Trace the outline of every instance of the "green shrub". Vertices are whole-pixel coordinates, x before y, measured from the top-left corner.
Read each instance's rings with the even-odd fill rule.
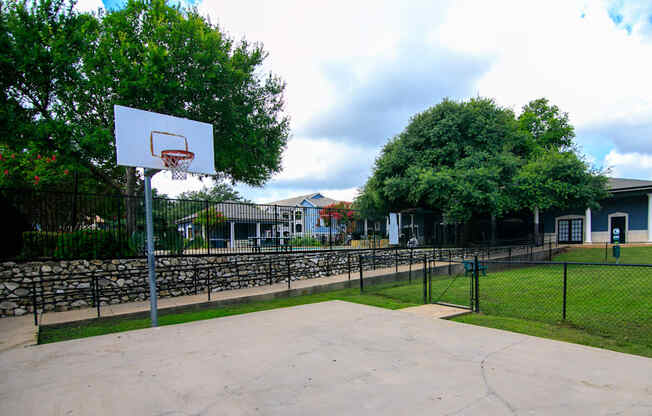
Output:
[[[61,234],[56,232],[27,231],[22,233],[22,244],[21,257],[25,259],[31,259],[45,257],[52,257],[56,248],[59,238]]]
[[[171,228],[163,233],[158,242],[157,247],[163,250],[168,250],[170,254],[183,254],[185,244],[183,236],[176,228]]]
[[[100,230],[82,230],[78,231],[70,232],[60,234],[52,256],[57,259],[86,259],[109,258],[117,258],[131,256],[136,254],[131,248],[127,236],[123,233],[122,238],[119,238],[118,234],[113,232]]]
[[[136,255],[146,255],[146,234],[142,231],[134,231],[128,240],[128,245],[131,251]]]
[[[291,245],[294,247],[317,247],[321,246],[321,242],[316,238],[310,237],[296,237],[291,240]]]
[[[186,248],[190,249],[194,249],[207,248],[206,242],[204,240],[200,235],[196,235],[194,239],[190,240],[191,239],[186,239],[184,243],[185,247]]]

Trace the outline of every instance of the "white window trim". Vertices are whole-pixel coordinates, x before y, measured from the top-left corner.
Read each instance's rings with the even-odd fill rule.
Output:
[[[629,241],[628,235],[629,227],[629,215],[628,213],[620,212],[613,212],[615,213],[608,214],[608,241],[611,241],[612,229],[611,225],[611,221],[612,217],[619,217],[624,216],[625,218],[625,242]]]

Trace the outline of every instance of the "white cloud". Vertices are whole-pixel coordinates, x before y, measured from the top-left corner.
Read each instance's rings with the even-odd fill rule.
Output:
[[[238,187],[244,195],[255,200],[271,200],[317,191],[350,195],[364,183],[379,149],[377,144],[363,135],[387,139],[401,129],[389,126],[387,119],[405,120],[407,116],[399,115],[392,105],[378,105],[385,101],[397,102],[399,97],[413,104],[415,85],[427,90],[421,105],[431,105],[441,101],[441,94],[482,95],[496,98],[499,103],[517,110],[533,98],[546,97],[568,113],[578,132],[578,141],[589,153],[590,158],[610,164],[623,176],[640,177],[642,173],[626,169],[623,157],[634,157],[643,165],[651,153],[648,134],[652,117],[652,84],[648,81],[652,68],[652,42],[647,5],[632,7],[611,1],[558,0],[542,2],[526,2],[519,0],[484,2],[461,0],[453,2],[337,1],[318,4],[297,0],[277,2],[206,0],[198,8],[234,37],[262,43],[269,55],[264,68],[279,75],[287,82],[286,109],[291,118],[293,133],[301,135],[291,141],[284,157],[284,171],[262,189]],[[414,63],[430,69],[450,84],[451,89],[437,89],[427,82],[434,77]],[[625,23],[616,24],[613,19],[615,3]],[[393,74],[410,80],[402,84],[381,73]],[[448,65],[455,55],[469,60],[458,65]],[[467,67],[477,67],[465,77],[458,76]],[[356,125],[365,122],[386,134]],[[174,188],[202,185],[194,182]],[[446,64],[435,65],[437,59]]]
[[[613,150],[605,156],[605,165],[611,168],[610,176],[615,177],[622,177],[635,179],[652,180],[652,155],[633,152],[634,153],[619,153]]]
[[[647,120],[652,114],[652,85],[649,81],[649,75],[652,71],[652,45],[647,38],[635,32],[630,35],[610,19],[606,2],[558,1],[534,2],[513,1],[505,2],[456,2],[439,34],[441,41],[453,48],[474,55],[486,55],[498,57],[493,66],[476,84],[480,95],[495,97],[501,104],[519,108],[531,99],[545,96],[570,114],[571,120],[578,127],[597,122],[621,120],[629,122]]]
[[[99,9],[104,7],[102,0],[80,0],[75,4],[75,9],[80,12],[95,12]]]
[[[210,188],[215,183],[211,178],[200,179],[200,177],[189,174],[186,180],[172,180],[170,171],[163,171],[156,174],[152,179],[152,187],[163,193],[164,193],[171,197],[177,197],[180,193],[190,191],[196,191],[200,190],[205,186]]]

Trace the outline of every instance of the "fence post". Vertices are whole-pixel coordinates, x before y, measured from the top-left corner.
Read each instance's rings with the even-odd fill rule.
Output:
[[[360,276],[359,280],[360,286],[360,292],[363,292],[364,288],[363,283],[363,264],[362,255],[359,255],[359,272]]]
[[[350,257],[350,253],[347,252],[347,262],[348,278],[349,282],[351,279],[351,266]]]
[[[424,269],[423,270],[423,299],[425,305],[427,302],[427,256],[428,255],[424,254],[423,265]]]
[[[275,251],[277,251],[278,253],[280,240],[279,237],[279,233],[278,212],[278,206],[274,205],[275,225],[274,239],[275,243]]]
[[[375,249],[376,248],[372,249],[372,270],[375,270]]]
[[[270,258],[268,262],[269,269],[268,267],[269,275],[269,281],[270,287],[273,283],[272,278],[272,261],[270,256]]]
[[[568,263],[564,262],[563,277],[563,301],[562,320],[566,320],[567,297],[567,264]]]
[[[330,256],[327,252],[326,257],[326,275],[329,276],[331,275]]]
[[[239,258],[235,257],[235,263],[236,277],[238,284],[238,288],[242,288],[241,279],[240,279],[238,263],[238,259]]]
[[[95,292],[95,298],[97,299],[96,306],[97,313],[98,319],[101,315],[101,303],[100,292],[99,281],[97,277],[93,271],[94,288]]]
[[[474,271],[473,276],[474,274],[475,296],[475,311],[476,313],[480,311],[479,304],[479,265],[478,258],[476,255],[474,258]]]
[[[197,287],[197,265],[195,264],[193,264],[193,279],[194,293],[196,296],[198,292]]]
[[[289,256],[287,258],[287,277],[288,289],[290,289],[291,283],[291,260]]]
[[[211,299],[211,293],[212,289],[211,284],[211,268],[208,268],[207,271],[207,291],[208,301],[212,300]]]
[[[552,261],[552,243],[553,242],[549,241],[549,251],[548,249],[549,253],[548,260],[551,261]]]
[[[607,263],[608,261],[608,241],[605,241],[605,258],[604,263]]]
[[[32,277],[32,303],[34,318],[34,325],[38,327],[38,315],[37,307],[36,286],[36,282],[34,281],[34,277]]]
[[[333,214],[329,213],[329,249],[332,250],[332,228],[333,224],[332,219],[332,215]]]
[[[121,226],[122,214],[122,207],[123,199],[122,199],[120,194],[118,194],[118,215],[117,219],[118,233],[118,237],[119,249],[121,253],[123,249],[122,230]]]
[[[408,275],[409,279],[409,283],[411,283],[411,268],[413,260],[413,249],[410,249],[409,267],[409,273]]]
[[[449,249],[449,258],[448,271],[448,275],[451,276],[452,274],[452,268],[451,270],[452,264],[452,259],[451,252]]]
[[[510,263],[512,260],[512,249],[510,246],[508,249],[508,257]]]
[[[399,256],[398,247],[396,248],[395,257],[395,274],[398,274],[399,258]]]
[[[428,279],[428,303],[431,304],[432,302],[432,272],[434,268],[435,264],[435,262],[433,259],[432,264],[433,265],[429,268]]]
[[[210,222],[211,216],[209,215],[209,211],[208,200],[204,200],[205,204],[206,222],[206,235],[205,237],[207,250],[207,254],[210,255]]]

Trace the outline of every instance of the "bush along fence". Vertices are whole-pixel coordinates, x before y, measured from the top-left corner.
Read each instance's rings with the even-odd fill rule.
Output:
[[[218,202],[161,198],[154,198],[153,207],[155,254],[160,257],[189,256],[209,256],[223,254],[385,248],[389,246],[388,233],[388,217],[368,218],[352,208],[350,203],[340,202],[322,206],[310,206],[305,201],[296,206],[255,204],[240,202]],[[145,257],[145,212],[143,198],[120,195],[99,195],[0,188],[0,206],[3,210],[2,220],[3,238],[0,258],[13,261],[95,259],[113,259]],[[445,244],[458,242],[462,227],[450,225],[442,226],[440,217],[426,210],[412,210],[399,215],[399,246],[430,247],[463,246],[464,244]],[[529,239],[509,240],[503,244],[530,244]]]

